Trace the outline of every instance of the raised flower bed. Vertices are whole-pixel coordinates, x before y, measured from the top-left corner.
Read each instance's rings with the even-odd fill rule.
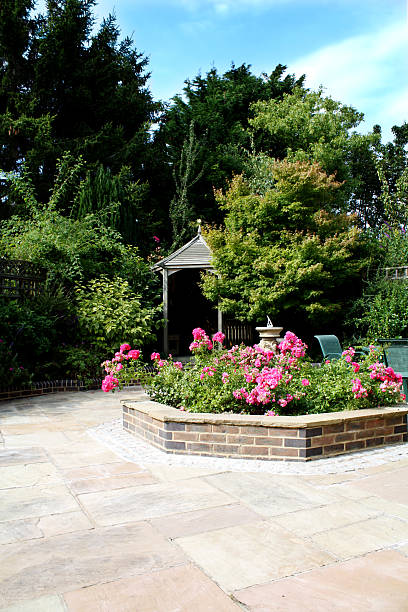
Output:
[[[123,401],[123,426],[129,433],[141,437],[153,445],[168,453],[180,453],[207,456],[278,460],[305,461],[368,449],[407,441],[407,405],[373,409],[367,409],[297,416],[269,416],[230,414],[190,413],[150,401]]]
[[[223,335],[219,332],[211,339],[199,328],[193,331],[194,340],[191,345],[195,361],[185,367],[179,362],[161,358],[157,352],[150,356],[156,367],[156,374],[147,374],[139,358],[139,351],[132,351],[128,344],[123,344],[112,360],[104,363],[107,374],[102,388],[107,391],[116,389],[137,376],[144,382],[148,393],[155,401],[125,402],[123,408],[123,422],[126,430],[145,439],[165,451],[213,456],[303,461],[407,441],[407,407],[402,389],[402,376],[380,362],[374,346],[359,362],[354,361],[356,351],[350,346],[339,360],[324,363],[321,368],[315,368],[305,358],[306,345],[289,331],[275,352],[258,347],[234,347],[228,351],[222,347]]]

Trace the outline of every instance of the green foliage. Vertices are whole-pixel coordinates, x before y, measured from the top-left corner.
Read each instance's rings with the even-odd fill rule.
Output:
[[[388,226],[383,226],[376,239],[377,255],[377,266],[366,283],[362,294],[355,302],[348,321],[350,327],[355,328],[362,337],[366,337],[373,341],[377,338],[383,338],[406,337],[408,333],[408,282],[402,278],[394,281],[392,277],[396,267],[408,265],[408,241],[404,228],[392,228]],[[389,268],[390,278],[386,278],[386,268]]]
[[[0,375],[0,387],[5,387],[34,380],[42,380],[53,377],[58,368],[59,357],[58,348],[58,341],[59,331],[63,325],[67,331],[69,318],[64,305],[60,301],[53,298],[47,299],[47,294],[40,298],[24,301],[4,300],[0,301],[0,337],[2,341],[1,345],[3,353],[2,368]]]
[[[121,41],[114,16],[109,15],[94,33],[94,0],[65,0],[47,3],[45,16],[33,15],[33,2],[26,0],[5,0],[0,8],[0,95],[0,168],[5,171],[18,172],[24,162],[30,172],[40,201],[45,202],[53,182],[57,160],[68,150],[76,160],[82,156],[91,172],[101,164],[115,175],[120,173],[125,166],[131,174],[132,182],[145,182],[149,143],[149,126],[156,118],[160,105],[154,102],[146,85],[150,74],[145,72],[148,60],[134,48],[132,40],[128,38]],[[0,196],[8,198],[8,182],[0,184]]]
[[[133,343],[141,345],[156,338],[153,329],[157,321],[159,309],[146,304],[142,296],[133,292],[128,282],[117,275],[113,280],[102,274],[85,285],[77,285],[77,313],[80,329],[83,333],[83,337],[87,338],[96,345],[98,349],[106,352],[114,349],[121,341],[124,336]]]
[[[100,164],[95,172],[87,171],[85,179],[80,183],[71,212],[79,220],[90,214],[95,214],[101,219],[106,227],[111,227],[119,232],[126,243],[143,246],[145,251],[148,247],[149,229],[154,224],[150,214],[144,209],[146,198],[149,190],[148,185],[132,180],[132,174],[129,167],[123,166],[118,175],[113,175],[111,171]]]
[[[195,211],[189,201],[189,191],[198,180],[202,177],[204,170],[204,166],[199,170],[195,167],[200,154],[201,146],[194,133],[194,123],[193,120],[190,124],[188,137],[183,145],[179,162],[173,167],[173,176],[176,188],[176,193],[170,205],[170,216],[172,227],[173,243],[171,249],[173,250],[182,246],[187,240],[192,238],[191,224],[195,216]]]
[[[379,180],[381,184],[381,191],[380,202],[382,203],[384,212],[384,220],[396,228],[408,224],[408,123],[405,122],[401,127],[395,126],[392,129],[395,136],[393,142],[385,145],[381,145],[377,147],[376,167]]]
[[[162,163],[176,169],[182,158],[183,151],[190,140],[191,125],[194,125],[194,134],[200,146],[194,157],[194,168],[188,179],[200,177],[190,185],[188,202],[193,214],[214,222],[222,218],[215,204],[213,189],[224,188],[234,173],[241,173],[246,156],[245,149],[252,147],[248,130],[249,106],[255,101],[281,97],[303,83],[303,77],[298,80],[292,75],[284,75],[286,67],[279,64],[270,75],[263,74],[259,77],[252,74],[249,65],[244,64],[238,67],[233,66],[221,76],[214,67],[203,78],[200,74],[192,80],[186,80],[183,95],[176,95],[164,113],[160,123],[160,128],[155,135],[155,142],[160,144],[165,156]],[[200,176],[200,171],[205,163],[205,173]],[[175,190],[169,180],[167,189]],[[179,196],[175,193],[175,198],[179,201]]]
[[[219,205],[226,211],[225,229],[210,229],[205,235],[213,253],[213,264],[218,274],[203,276],[203,290],[206,297],[220,304],[222,311],[243,320],[254,322],[265,320],[266,315],[279,318],[280,324],[293,326],[293,319],[297,321],[297,329],[307,326],[337,325],[339,315],[358,292],[362,272],[368,263],[368,246],[363,235],[355,226],[355,220],[352,216],[329,213],[338,185],[333,176],[327,176],[317,164],[284,161],[273,163],[274,186],[263,195],[253,194],[243,177],[234,178],[226,195],[218,194]]]
[[[350,131],[358,126],[364,116],[353,108],[323,96],[322,90],[315,92],[308,92],[301,88],[297,88],[292,92],[284,94],[282,99],[255,102],[251,107],[254,117],[248,120],[256,136],[259,132],[264,135],[263,150],[273,154],[277,147],[279,160],[285,158],[291,161],[302,161],[317,162],[328,175],[335,174],[337,181],[344,182],[334,201],[337,208],[354,210],[359,212],[362,205],[361,183],[364,179],[364,174],[370,170],[375,172],[373,148],[378,142],[378,135],[372,134],[365,136]],[[365,161],[364,168],[356,162],[363,156]],[[372,198],[365,205],[372,204]],[[378,180],[374,188],[378,189]],[[358,200],[359,207],[355,206]]]

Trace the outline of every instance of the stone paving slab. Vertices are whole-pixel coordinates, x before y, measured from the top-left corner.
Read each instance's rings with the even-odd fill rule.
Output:
[[[360,480],[358,483],[358,488],[361,494],[364,492],[368,495],[372,494],[375,495],[381,494],[381,497],[391,502],[396,502],[406,504],[408,504],[408,467],[398,468],[395,479],[390,480],[388,471],[383,473],[377,473]]]
[[[2,449],[0,456],[0,466],[5,466],[18,464],[35,463],[40,463],[49,461],[49,459],[43,448],[39,447],[33,447],[35,448],[11,449]]]
[[[0,522],[9,521],[11,517],[13,520],[37,517],[47,515],[79,510],[79,504],[64,485],[59,486],[38,487],[29,487],[9,489],[1,491],[0,518]]]
[[[106,491],[156,483],[156,479],[151,475],[147,473],[140,473],[138,474],[132,474],[118,475],[109,477],[84,479],[77,480],[69,482],[69,488],[73,493],[77,494]]]
[[[334,503],[314,508],[292,512],[274,517],[274,522],[301,537],[305,537],[312,536],[319,533],[357,523],[361,524],[362,521],[381,515],[383,511],[374,505],[368,505],[351,500],[344,500],[342,504]]]
[[[83,612],[88,609],[97,612],[161,612],[239,612],[241,607],[233,603],[229,597],[202,572],[194,566],[185,565],[135,577],[119,580],[106,584],[94,586],[64,594],[64,598],[69,612]]]
[[[131,522],[167,516],[172,514],[231,504],[231,497],[204,482],[197,479],[188,481],[180,481],[176,483],[162,483],[96,493],[83,494],[78,496],[81,504],[98,525],[108,525]]]
[[[44,463],[22,464],[0,467],[0,490],[18,487],[43,486],[62,483],[62,476],[54,465],[49,462],[42,462]]]
[[[1,608],[1,612],[66,612],[66,608],[63,602],[59,596],[47,596],[28,601],[18,604]]]
[[[379,516],[357,523],[334,529],[320,533],[311,536],[311,541],[320,546],[339,559],[346,559],[351,557],[360,556],[384,548],[393,546],[403,542],[408,542],[408,522],[392,517]]]
[[[206,477],[205,480],[209,483],[249,506],[254,511],[266,517],[275,516],[281,514],[328,504],[337,501],[339,497],[325,490],[318,490],[310,485],[295,477],[283,479],[279,476],[271,475],[266,478],[264,474],[252,473],[224,473]]]
[[[406,612],[408,608],[408,559],[404,559],[398,552],[390,550],[373,553],[362,558],[355,559],[327,567],[319,568],[293,577],[263,585],[251,587],[234,593],[237,601],[245,605],[244,609],[251,612],[341,612],[348,610],[352,612]]]
[[[0,545],[39,538],[43,538],[43,533],[38,525],[39,519],[37,518],[33,519],[27,518],[28,519],[12,520],[0,523]]]
[[[120,526],[75,532],[41,540],[36,540],[15,544],[4,545],[1,550],[0,581],[0,606],[5,606],[20,600],[74,590],[100,582],[104,582],[177,565],[186,562],[186,558],[179,548],[170,543],[147,523],[142,522]]]
[[[249,586],[266,582],[333,562],[336,558],[315,545],[295,536],[288,531],[270,522],[261,521],[214,531],[175,540],[190,558],[226,591],[231,592]]]
[[[214,528],[220,529],[262,520],[262,517],[248,508],[247,506],[239,504],[221,506],[204,510],[200,510],[167,516],[163,519],[161,517],[150,521],[151,524],[169,539],[173,539],[183,537],[214,530]]]

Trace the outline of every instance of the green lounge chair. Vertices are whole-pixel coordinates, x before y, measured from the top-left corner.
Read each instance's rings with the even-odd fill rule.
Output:
[[[335,359],[339,359],[342,354],[342,349],[339,341],[336,335],[316,335],[314,336],[318,341],[323,354],[323,360],[329,359],[330,360]]]
[[[383,348],[384,352],[385,362],[387,366],[392,367],[394,371],[401,374],[403,381],[403,388],[404,392],[408,397],[408,344],[399,343]]]
[[[318,340],[323,354],[323,360],[332,360],[339,359],[342,355],[342,348],[338,339],[336,335],[315,335],[314,337]],[[367,355],[370,349],[363,349],[355,352],[356,356]]]

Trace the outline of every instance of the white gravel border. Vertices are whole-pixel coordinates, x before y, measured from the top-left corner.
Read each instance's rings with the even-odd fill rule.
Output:
[[[103,444],[125,461],[133,462],[142,465],[156,464],[170,466],[185,466],[234,472],[262,472],[274,474],[294,474],[298,475],[323,474],[335,474],[373,467],[403,459],[408,459],[408,443],[396,445],[342,455],[336,457],[319,459],[308,462],[253,460],[211,457],[166,453],[124,430],[121,417],[86,430],[89,435]]]

